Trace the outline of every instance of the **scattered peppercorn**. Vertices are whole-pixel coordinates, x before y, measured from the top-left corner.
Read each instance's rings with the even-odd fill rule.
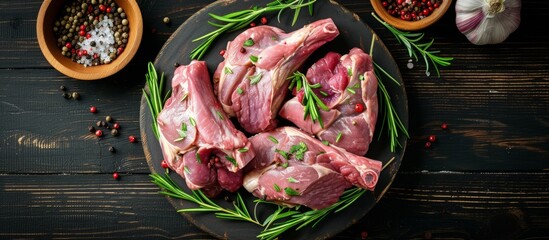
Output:
[[[366,231],[362,231],[361,234],[361,239],[363,239],[363,240],[367,238],[368,236],[368,232]]]
[[[170,23],[170,18],[168,17],[164,17],[163,19],[163,23],[168,24]]]
[[[166,161],[164,160],[162,160],[161,164],[162,168],[167,169],[169,167]]]
[[[447,123],[443,123],[442,122],[441,127],[443,130],[447,130],[448,128],[448,124]]]
[[[134,143],[138,142],[137,141],[137,138],[135,136],[131,135],[128,137],[129,142]]]
[[[115,153],[116,151],[116,149],[112,146],[110,146],[108,150],[110,151],[108,152]]]
[[[101,127],[106,127],[109,125],[104,121],[100,121]]]
[[[119,173],[115,172],[114,172],[112,176],[114,178],[112,179],[118,180],[120,178]]]
[[[97,127],[101,127],[101,121],[97,121],[96,124]]]
[[[174,65],[175,68],[179,67],[181,65],[177,62],[175,62]]]
[[[90,108],[90,112],[93,113],[97,113],[97,108],[95,106],[91,106]]]
[[[80,96],[78,92],[73,92],[72,94],[72,98],[76,100],[77,100],[81,97]]]
[[[266,23],[267,25],[267,18],[266,17],[262,17],[260,20],[261,24],[265,25]]]
[[[242,47],[241,47],[240,51],[241,53],[245,53],[246,51],[246,49]]]
[[[222,56],[224,56],[226,52],[226,50],[224,49],[222,50],[218,53]]]
[[[250,22],[250,27],[255,27],[256,25],[256,23],[252,22],[251,24]]]
[[[116,136],[119,134],[117,129],[112,129],[111,131],[111,135]]]
[[[88,126],[88,131],[92,133],[95,132],[96,129],[92,126]]]
[[[357,103],[354,108],[355,112],[360,113],[364,111],[364,105],[360,103]]]
[[[119,123],[114,123],[113,128],[116,129],[120,129],[120,127]]]
[[[436,136],[435,135],[431,135],[428,137],[428,141],[433,143],[434,142],[436,141]]]
[[[95,134],[97,137],[102,137],[103,135],[103,134],[102,130],[97,130],[96,129]]]
[[[429,149],[430,147],[431,149],[432,143],[428,141],[427,141],[425,144],[425,148]]]
[[[112,122],[113,120],[111,116],[106,116],[105,120],[107,121],[105,122]]]
[[[70,99],[71,97],[71,95],[67,93],[63,93],[62,96],[66,99]]]
[[[65,86],[63,85],[61,85],[59,89],[62,91],[66,91],[67,90]]]

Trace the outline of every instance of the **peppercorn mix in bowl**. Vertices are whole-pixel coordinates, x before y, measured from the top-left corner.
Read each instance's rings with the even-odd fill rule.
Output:
[[[452,0],[370,0],[376,14],[384,21],[398,29],[412,31],[423,29],[431,25],[440,19],[447,11],[451,4]]]
[[[98,80],[112,75],[124,68],[136,54],[142,38],[143,26],[141,12],[135,0],[68,0],[64,1],[52,0],[45,0],[39,11],[36,28],[38,41],[41,51],[49,63],[60,72],[72,78],[83,80]]]

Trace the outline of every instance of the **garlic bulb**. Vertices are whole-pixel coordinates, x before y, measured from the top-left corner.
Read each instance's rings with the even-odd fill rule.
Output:
[[[502,42],[513,32],[517,29],[520,23],[520,18],[521,0],[457,0],[455,9],[456,11],[456,24],[458,28],[468,39],[472,43],[477,45],[494,44]]]

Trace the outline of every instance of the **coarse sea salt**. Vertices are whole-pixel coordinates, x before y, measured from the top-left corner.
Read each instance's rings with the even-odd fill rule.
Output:
[[[92,65],[93,57],[96,53],[98,58],[102,63],[108,64],[113,60],[110,56],[111,53],[116,53],[115,42],[113,29],[113,21],[106,16],[105,15],[104,19],[97,23],[93,29],[89,31],[90,37],[81,42],[77,43],[81,50],[86,50],[88,55],[77,60],[78,63],[83,65],[86,67]]]

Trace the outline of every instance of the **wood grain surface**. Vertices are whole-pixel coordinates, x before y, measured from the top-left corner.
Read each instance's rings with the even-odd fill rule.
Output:
[[[426,77],[423,62],[415,62],[412,70],[405,67],[409,59],[403,46],[369,15],[373,8],[367,0],[349,0],[339,2],[356,13],[373,28],[390,50],[403,75],[409,101],[411,137],[397,178],[386,195],[366,217],[333,239],[360,239],[367,234],[369,239],[540,239],[549,237],[549,46],[549,32],[544,27],[549,11],[549,2],[539,0],[523,1],[521,27],[500,45],[477,46],[468,42],[455,26],[454,4],[440,21],[424,30],[426,41],[435,38],[432,50],[441,50],[440,55],[455,57],[452,65],[441,70],[441,77]],[[0,0],[0,238],[141,238],[212,239],[209,235],[186,222],[157,190],[148,177],[149,171],[140,142],[133,145],[126,140],[129,135],[139,136],[139,105],[147,62],[152,61],[172,32],[191,15],[212,1],[188,0],[139,0],[144,22],[144,37],[136,58],[122,72],[101,81],[87,82],[71,79],[54,70],[43,57],[36,42],[35,23],[41,0],[18,1]],[[107,134],[101,140],[89,134],[86,128],[110,114],[122,127],[120,137]],[[65,100],[58,89],[62,85],[81,94],[81,100]],[[427,135],[437,135],[437,141],[430,150],[423,148]],[[114,170],[122,173],[119,182],[110,178]],[[100,110],[96,115],[87,111],[92,104]],[[171,25],[161,23],[164,16],[170,17]],[[449,129],[444,131],[438,126],[447,121]],[[113,145],[118,151],[113,154],[107,150]]]

